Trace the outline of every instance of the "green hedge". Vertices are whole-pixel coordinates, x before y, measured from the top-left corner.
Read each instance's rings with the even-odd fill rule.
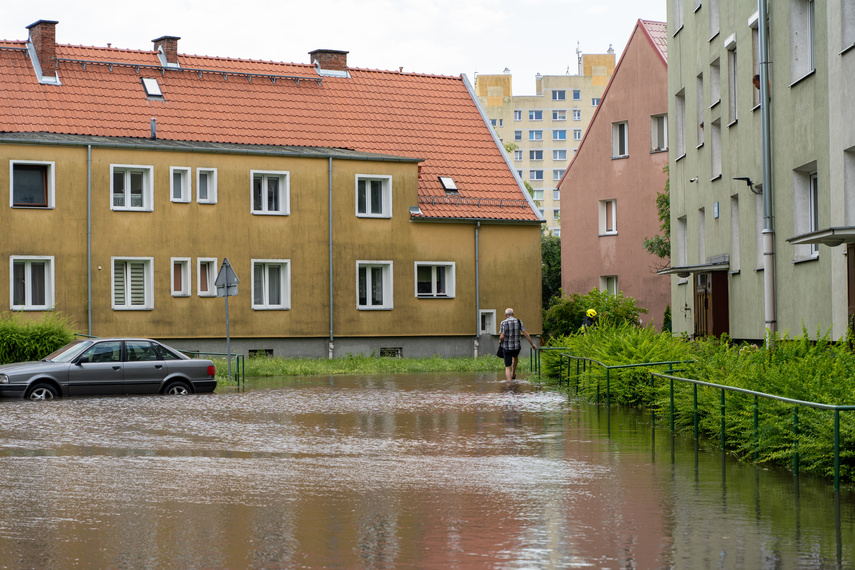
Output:
[[[74,339],[74,335],[67,318],[62,316],[51,313],[46,314],[40,321],[27,321],[18,314],[7,313],[0,316],[0,364],[33,361],[41,359]]]
[[[598,327],[587,334],[554,339],[553,345],[567,347],[563,352],[596,360],[608,366],[663,361],[696,361],[674,375],[717,384],[742,388],[788,398],[834,405],[855,405],[855,357],[847,342],[834,343],[826,335],[813,342],[805,330],[798,338],[776,337],[771,344],[773,348],[731,344],[725,339],[688,340],[628,325]],[[829,476],[833,474],[833,412],[804,407],[798,408],[799,436],[795,438],[793,406],[766,399],[759,399],[759,442],[755,444],[753,420],[754,397],[726,391],[725,435],[727,447],[740,459],[753,460],[756,444],[759,451],[759,461],[791,465],[797,448],[801,470]],[[612,403],[641,407],[658,406],[660,417],[667,417],[670,407],[669,382],[659,380],[651,391],[649,368],[610,371],[610,398]],[[699,386],[698,391],[699,428],[702,434],[718,439],[721,427],[721,390]],[[842,480],[855,482],[855,411],[840,412],[840,474]],[[675,382],[675,430],[690,434],[693,430],[693,388],[687,383]],[[602,399],[605,393],[605,368],[589,365],[579,384],[581,396],[594,399],[599,382]],[[542,353],[542,375],[557,376],[558,351]],[[571,386],[575,391],[576,379],[571,377]]]

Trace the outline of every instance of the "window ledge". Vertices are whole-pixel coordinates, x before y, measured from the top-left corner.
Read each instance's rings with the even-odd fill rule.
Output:
[[[794,265],[803,263],[807,262],[818,261],[819,259],[819,253],[815,253],[808,257],[795,258],[792,262]]]
[[[626,155],[612,156],[611,159],[614,160],[626,159],[630,157],[629,156],[628,154]]]
[[[253,305],[252,310],[257,311],[281,311],[290,310],[290,307],[270,307],[254,306]]]
[[[172,293],[172,297],[179,298],[188,298],[192,295],[189,293]]]
[[[667,153],[669,148],[663,148],[665,149],[654,149],[650,151],[650,155],[651,154]]]
[[[853,49],[854,47],[855,49],[855,43],[853,43],[843,48],[839,53],[841,56],[847,53]]]
[[[694,7],[693,13],[696,13],[701,9],[702,5],[700,2],[695,8]]]
[[[276,212],[265,212],[253,211],[252,213],[253,215],[264,216],[288,216],[289,214],[290,213]]]
[[[689,280],[686,278],[678,278],[677,283],[678,286],[683,285],[685,285],[689,283]]]
[[[12,208],[15,209],[24,209],[47,210],[51,210],[56,208],[53,206],[26,205],[13,205]]]
[[[755,272],[760,272],[764,271],[764,267],[762,266],[758,266],[753,268]]]
[[[789,86],[791,88],[805,80],[810,77],[816,74],[816,68],[812,69],[804,75],[790,83]]]
[[[721,98],[720,98],[710,104],[709,109],[713,109],[715,107],[721,102]]]
[[[736,125],[738,123],[738,119],[734,119],[734,120],[727,124],[728,129],[729,128]]]
[[[612,231],[614,232],[608,232],[599,234],[599,237],[606,237],[619,235],[617,231]]]
[[[722,178],[722,174],[718,174],[710,179],[711,182],[718,180],[719,180]]]
[[[675,158],[675,162],[677,162],[681,160],[686,156],[685,152]]]
[[[740,274],[740,270],[738,269],[730,271],[729,270],[729,274],[732,275],[738,275]]]
[[[755,112],[761,109],[762,106],[759,102],[752,107],[752,112]]]
[[[676,37],[679,32],[683,29],[683,24],[681,24],[674,32],[672,35],[672,37]]]
[[[717,31],[711,36],[710,37],[708,41],[711,42],[717,37],[719,36],[720,32],[720,31],[721,30]]]
[[[358,310],[363,311],[390,311],[393,309],[389,307],[358,307]]]
[[[699,143],[696,147],[696,149],[700,149],[704,146],[704,142]]]

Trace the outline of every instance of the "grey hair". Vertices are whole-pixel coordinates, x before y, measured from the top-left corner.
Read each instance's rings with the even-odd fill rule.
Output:
[[[505,314],[506,316],[510,316],[514,315],[514,312],[512,308],[508,308],[505,310]]]

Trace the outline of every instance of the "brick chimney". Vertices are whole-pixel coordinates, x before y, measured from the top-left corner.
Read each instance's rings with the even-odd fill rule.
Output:
[[[177,51],[178,41],[182,38],[174,36],[163,36],[153,40],[155,51],[160,51],[159,55],[162,65],[165,66],[178,67],[178,49]]]
[[[310,58],[310,63],[314,65],[316,60],[318,62],[320,69],[328,71],[336,71],[347,72],[347,57],[348,51],[344,51],[323,49],[320,49],[309,52]]]
[[[44,20],[40,20],[26,27],[29,31],[29,41],[32,45],[39,65],[42,77],[47,76],[51,76],[55,77],[57,67],[56,54],[55,28],[58,21]]]

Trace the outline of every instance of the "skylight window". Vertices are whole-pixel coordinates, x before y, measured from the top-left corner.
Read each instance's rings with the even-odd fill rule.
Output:
[[[440,176],[439,179],[443,187],[446,192],[458,192],[458,188],[456,184],[453,179],[454,178]]]
[[[162,98],[163,94],[156,78],[142,78],[142,83],[148,97],[158,97]]]

